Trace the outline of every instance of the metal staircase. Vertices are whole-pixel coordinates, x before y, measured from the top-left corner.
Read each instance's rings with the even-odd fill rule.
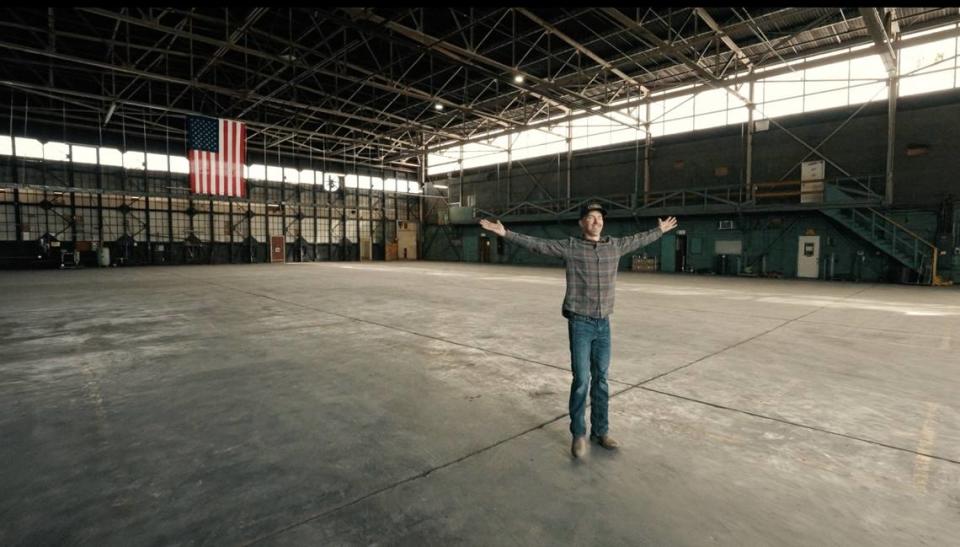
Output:
[[[917,273],[920,279],[928,283],[934,283],[936,279],[938,249],[920,236],[871,207],[828,207],[832,205],[848,203],[852,205],[858,201],[837,186],[825,184],[823,213],[851,230],[900,263]]]

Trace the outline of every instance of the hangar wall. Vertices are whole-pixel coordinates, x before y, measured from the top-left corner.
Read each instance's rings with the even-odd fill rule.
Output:
[[[713,243],[733,238],[743,242],[739,273],[758,274],[762,266],[768,275],[796,276],[797,237],[807,232],[823,236],[821,278],[873,281],[909,281],[911,277],[864,239],[822,214],[786,210],[761,213],[745,210],[733,215],[677,214],[687,234],[686,264],[694,271],[717,273],[720,267]],[[960,119],[960,94],[955,90],[900,99],[896,120],[893,204],[882,211],[942,250],[939,266],[947,278],[960,273],[960,254],[957,250],[960,215],[956,215],[951,201],[960,191],[960,155],[953,153],[960,141],[960,127],[951,120]],[[479,209],[501,209],[520,202],[565,198],[568,170],[572,200],[595,196],[628,199],[629,194],[643,195],[643,141],[605,148],[574,152],[568,166],[566,154],[516,161],[512,166],[498,165],[434,177],[430,181],[447,186],[450,203],[468,202]],[[786,117],[777,120],[793,134],[820,150],[834,164],[826,163],[826,179],[845,177],[843,171],[868,180],[882,189],[886,159],[887,103],[880,101],[857,112],[855,106]],[[653,143],[650,159],[650,191],[726,186],[743,187],[745,172],[745,124],[661,137]],[[794,138],[771,124],[769,130],[756,132],[753,138],[753,183],[798,178],[800,163],[810,151]],[[478,261],[479,229],[469,226],[428,226],[424,238],[427,259]],[[509,228],[544,237],[562,237],[578,233],[574,221],[514,222]],[[515,249],[498,253],[494,243],[490,261],[521,264],[548,264],[552,261]],[[653,218],[634,221],[608,219],[605,234],[620,235],[655,226]],[[734,220],[735,230],[720,230],[720,220]],[[645,252],[658,258],[662,250],[657,246]],[[915,155],[906,151],[923,147],[925,153]],[[623,258],[620,269],[629,269],[629,259]]]

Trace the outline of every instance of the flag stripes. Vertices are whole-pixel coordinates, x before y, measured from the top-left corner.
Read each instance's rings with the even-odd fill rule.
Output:
[[[246,183],[243,172],[246,150],[245,142],[246,138],[245,124],[231,120],[193,117],[189,117],[188,156],[190,168],[190,185],[192,193],[242,197],[246,197]]]

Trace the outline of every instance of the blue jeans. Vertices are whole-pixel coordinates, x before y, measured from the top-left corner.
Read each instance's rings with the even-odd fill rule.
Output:
[[[577,315],[568,318],[568,327],[573,377],[569,402],[569,411],[571,420],[570,431],[575,436],[582,436],[586,434],[585,421],[585,406],[589,388],[591,402],[591,435],[603,436],[608,433],[608,408],[609,390],[607,380],[611,351],[611,336],[609,318],[598,319]]]

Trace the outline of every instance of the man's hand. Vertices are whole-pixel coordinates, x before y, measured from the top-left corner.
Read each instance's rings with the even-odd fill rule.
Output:
[[[664,220],[658,218],[659,226],[661,232],[665,234],[670,231],[677,227],[677,221],[675,217],[670,217]]]
[[[506,230],[499,220],[495,222],[491,222],[485,219],[480,219],[480,224],[483,229],[494,233],[499,236],[503,237],[506,233]]]

